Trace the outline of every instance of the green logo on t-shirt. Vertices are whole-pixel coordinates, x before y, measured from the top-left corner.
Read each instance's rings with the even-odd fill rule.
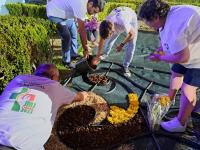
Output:
[[[35,108],[36,103],[33,101],[35,101],[35,97],[37,96],[34,95],[29,93],[29,89],[27,88],[22,88],[20,92],[18,93],[12,93],[10,97],[10,99],[14,99],[15,101],[13,105],[11,110],[14,111],[19,112],[32,113],[34,108]]]

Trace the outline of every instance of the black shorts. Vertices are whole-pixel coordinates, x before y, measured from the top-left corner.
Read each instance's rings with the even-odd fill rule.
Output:
[[[14,148],[6,146],[4,146],[0,144],[0,150],[16,150]]]
[[[171,69],[172,69],[172,71],[176,73],[183,74],[184,76],[184,81],[183,79],[184,83],[185,83],[192,86],[199,87],[200,87],[200,68],[186,68],[183,66],[179,64],[174,64]]]

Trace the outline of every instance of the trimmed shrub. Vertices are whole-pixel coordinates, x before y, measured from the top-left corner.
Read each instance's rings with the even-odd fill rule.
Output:
[[[200,2],[196,3],[182,2],[177,2],[179,1],[175,2],[168,2],[168,4],[172,6],[173,5],[189,5],[200,6]]]
[[[0,85],[0,91],[4,90],[3,89],[10,80],[17,75],[22,74],[30,73],[32,70],[32,65],[35,64],[36,66],[41,63],[48,62],[52,62],[52,51],[50,47],[49,39],[50,29],[50,22],[43,19],[37,19],[29,17],[23,17],[5,16],[1,16],[0,19],[0,73],[3,73],[5,78],[2,80],[0,80],[1,84]]]
[[[12,3],[10,4],[6,4],[6,8],[8,9],[10,15],[15,16],[25,16],[29,17],[40,18],[47,19],[46,12],[46,7],[45,5],[41,5],[29,4],[18,3],[16,4]]]
[[[105,19],[106,17],[114,8],[122,6],[126,6],[132,8],[134,11],[136,9],[136,5],[131,3],[132,4],[128,3],[119,3],[110,2],[106,3],[106,4],[104,8],[104,11],[99,13],[98,18],[99,21],[101,21]]]
[[[107,0],[107,2],[111,2],[122,3],[136,3],[140,2],[140,3],[144,1],[142,0]]]
[[[17,4],[12,3],[10,4],[6,4],[6,6],[9,11],[10,15],[17,16],[27,16],[37,18],[42,18],[46,19],[47,18],[46,13],[46,6],[44,5],[26,4],[21,3],[17,3]],[[106,4],[103,12],[99,13],[99,20],[103,20],[105,16],[109,14],[111,10],[115,8],[116,7],[122,6],[126,6],[131,8],[137,12],[138,8],[138,6],[144,1],[142,0],[106,0],[108,1]],[[185,0],[184,2],[176,1],[172,0],[167,2],[171,5],[187,4],[196,5],[196,6],[200,6],[200,2],[196,2],[191,1],[189,2]]]
[[[42,18],[46,19],[47,18],[46,13],[46,7],[45,5],[41,5],[27,4],[17,3],[19,4],[6,4],[6,6],[9,11],[10,15],[15,16],[27,16],[37,18]],[[102,20],[115,8],[121,6],[126,6],[131,8],[135,10],[136,9],[136,5],[133,3],[121,3],[111,2],[107,2],[106,4],[103,12],[99,13],[99,19]]]
[[[29,0],[28,4],[29,3],[39,5],[45,5],[47,2],[47,0]]]
[[[22,17],[20,16],[32,17],[36,18],[47,19],[46,12],[46,6],[44,5],[27,4],[20,3],[13,3],[9,4],[6,4],[7,9],[8,9],[11,16],[17,16]],[[44,21],[42,21],[44,26],[45,26],[49,33],[53,36],[57,34],[57,32],[56,25],[52,23],[49,23],[48,20],[45,24]]]
[[[178,3],[181,4],[179,3],[192,4],[199,3],[200,1],[198,0],[167,0],[168,3],[172,3],[170,2],[175,3],[177,4]]]

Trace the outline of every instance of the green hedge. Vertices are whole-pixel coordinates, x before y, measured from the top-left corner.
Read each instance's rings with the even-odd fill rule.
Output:
[[[192,5],[199,6],[200,8],[200,0],[167,0],[166,2],[170,5],[179,5],[183,4]],[[137,13],[138,7],[141,6],[139,5],[145,1],[143,0],[107,0],[107,2],[120,3],[125,3],[134,4],[136,5],[136,9],[135,9]]]
[[[173,4],[177,4],[175,5],[179,4],[183,4],[198,5],[199,7],[200,0],[162,0],[165,1],[170,4],[172,3]],[[122,3],[130,3],[139,4],[145,1],[143,0],[107,0],[107,2],[111,2]]]
[[[196,3],[182,2],[170,2],[172,1],[168,2],[168,4],[172,6],[173,5],[189,5],[200,6],[200,2]]]
[[[132,8],[134,11],[136,9],[136,5],[131,3],[132,4],[128,3],[121,3],[107,2],[104,8],[104,11],[99,13],[98,18],[98,20],[102,21],[102,20],[106,19],[105,18],[114,8],[122,6],[126,6]]]
[[[0,80],[0,93],[10,80],[17,75],[26,73],[30,73],[32,69],[32,64],[36,64],[36,66],[41,63],[47,62],[51,62],[52,58],[52,52],[49,41],[50,27],[50,23],[43,19],[37,19],[29,17],[23,17],[5,16],[1,16],[0,19],[0,73],[4,72],[3,73],[5,77],[4,80]]]
[[[46,19],[46,10],[45,5],[41,5],[27,4],[23,4],[19,3],[17,4],[6,4],[6,6],[9,11],[10,15],[15,16],[26,16],[38,18],[42,18]],[[126,6],[131,8],[135,10],[136,9],[136,5],[133,3],[125,3],[127,2],[121,3],[111,2],[107,2],[106,4],[103,12],[99,13],[99,19],[102,20],[103,20],[105,16],[109,14],[114,8],[121,6]],[[122,1],[124,0],[120,0]],[[135,2],[136,4],[136,1]]]
[[[122,3],[132,3],[143,2],[143,0],[107,0],[107,2],[111,2]]]
[[[6,4],[7,9],[9,10],[9,14],[12,16],[17,16],[22,17],[20,16],[32,17],[36,18],[47,19],[46,12],[46,5],[40,5],[30,4],[16,3],[12,3],[10,4]],[[56,25],[52,23],[50,23],[50,28],[49,27],[49,23],[47,23],[48,25],[47,29],[49,29],[48,32],[52,33],[50,34],[52,35],[56,35],[57,33]]]
[[[48,0],[29,0],[28,4],[29,3],[31,4],[42,5],[46,5],[47,1]]]
[[[175,3],[179,3],[180,4],[181,3],[190,4],[194,4],[198,3],[196,4],[200,3],[200,1],[198,0],[167,0],[168,3],[172,3],[170,2]]]
[[[41,5],[29,4],[18,3],[16,4],[12,3],[10,4],[6,4],[6,8],[8,9],[10,15],[15,16],[25,16],[37,18],[42,18],[46,19],[47,18],[46,13],[46,7],[45,5]]]
[[[9,11],[10,15],[15,16],[27,16],[37,18],[42,18],[46,19],[47,18],[46,13],[46,6],[44,5],[25,4],[20,3],[16,4],[13,4],[14,3],[10,4],[6,4],[6,6]],[[103,12],[99,13],[99,19],[101,20],[105,19],[103,18],[110,13],[110,11],[116,7],[123,6],[131,7],[133,9],[137,11],[138,10],[138,6],[144,1],[142,0],[108,0],[108,1],[106,4]],[[189,4],[193,5],[200,6],[200,2],[194,1],[186,1],[186,0],[183,2],[177,1],[175,2],[174,0],[170,0],[167,2],[171,5],[185,4]]]

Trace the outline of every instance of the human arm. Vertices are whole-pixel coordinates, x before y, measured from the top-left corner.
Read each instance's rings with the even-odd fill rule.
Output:
[[[129,42],[129,41],[134,39],[135,33],[134,29],[131,29],[128,33],[127,35],[121,44],[119,44],[116,48],[118,52],[120,52],[126,43]]]
[[[83,52],[84,57],[86,57],[86,59],[89,55],[89,53],[87,45],[87,36],[85,28],[85,22],[78,18],[77,19],[78,25],[78,29],[80,36],[81,41],[83,48],[84,51]]]
[[[58,82],[54,82],[52,83],[47,87],[47,91],[48,95],[53,101],[61,106],[61,105],[65,104],[69,104],[73,102],[78,101],[84,100],[87,96],[88,95],[87,92],[75,92],[66,87],[62,85]]]
[[[88,93],[84,91],[82,92],[77,92],[77,93],[73,101],[75,101],[73,102],[77,101],[75,102],[85,100],[87,98],[88,94]]]
[[[155,54],[159,53],[157,54],[164,54],[163,48],[161,42],[160,45],[153,53]]]
[[[100,39],[98,49],[96,56],[92,61],[93,66],[94,65],[97,65],[99,62],[100,56],[102,55],[102,51],[105,43],[105,39],[104,39],[100,37]]]
[[[105,38],[104,40],[101,36],[100,38],[99,45],[98,44],[98,49],[96,57],[98,57],[99,58],[102,54],[103,49],[105,42]]]
[[[157,54],[153,54],[149,56],[149,59],[153,61],[162,61],[170,63],[184,63],[188,62],[190,55],[189,48],[187,47],[182,50],[174,54],[169,54],[163,55]]]

